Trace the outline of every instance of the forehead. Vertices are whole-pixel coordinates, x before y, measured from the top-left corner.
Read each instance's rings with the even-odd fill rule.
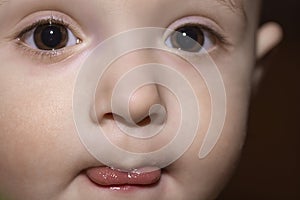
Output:
[[[81,6],[81,12],[83,6],[92,10],[96,8],[103,7],[107,7],[112,10],[116,10],[115,6],[122,11],[122,8],[126,9],[126,6],[132,5],[136,5],[136,7],[141,7],[138,5],[146,5],[153,10],[158,10],[159,12],[159,7],[162,6],[167,7],[170,11],[175,8],[175,10],[180,11],[177,9],[182,8],[184,11],[188,5],[190,8],[191,6],[196,10],[203,11],[207,8],[213,9],[208,11],[210,15],[219,15],[221,12],[213,12],[216,10],[210,6],[216,6],[220,9],[226,9],[227,11],[223,13],[232,13],[241,17],[247,21],[248,16],[256,15],[256,12],[253,12],[253,9],[257,9],[256,4],[261,0],[155,0],[151,1],[144,0],[143,2],[140,0],[90,0],[85,2],[78,0],[44,0],[42,4],[40,0],[28,0],[24,1],[16,0],[0,0],[0,9],[5,9],[5,5],[8,4],[14,7],[22,7],[23,11],[27,9],[25,8],[32,7],[38,5],[38,4],[46,9],[48,4],[56,7],[60,5],[65,7],[69,7],[68,10],[74,6],[69,6],[71,2],[75,7]],[[179,4],[182,4],[182,7],[177,8]],[[172,5],[172,8],[169,7]],[[25,4],[23,3],[28,2]],[[184,6],[186,4],[187,6]]]
[[[198,0],[199,2],[203,1],[203,2],[207,1],[208,2],[214,2],[212,1],[218,2],[218,3],[223,5],[233,10],[243,11],[243,0]],[[19,1],[17,0],[0,0],[0,5],[1,5],[5,3],[11,1]],[[180,1],[183,2],[191,1],[193,0],[175,0],[178,4]],[[117,3],[122,3],[126,2],[127,4],[128,0],[121,0]],[[159,2],[154,0],[153,3],[158,4]],[[95,1],[104,1],[102,0],[92,0]],[[257,0],[252,0],[253,2]],[[59,2],[62,3],[64,2]]]
[[[229,7],[236,8],[240,8],[242,3],[242,0],[214,0],[217,1]],[[14,0],[0,0],[0,5],[1,5],[6,2],[11,1],[16,1]],[[127,0],[123,0],[125,1]],[[200,1],[202,0],[198,0]]]

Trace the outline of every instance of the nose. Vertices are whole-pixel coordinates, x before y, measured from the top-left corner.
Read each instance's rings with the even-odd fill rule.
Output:
[[[160,87],[155,81],[155,74],[150,71],[152,70],[140,70],[143,64],[151,62],[145,53],[133,53],[125,56],[113,63],[105,73],[103,77],[99,82],[95,98],[95,107],[97,122],[105,129],[105,127],[115,127],[113,128],[108,128],[107,134],[114,140],[117,138],[118,142],[129,145],[124,133],[137,138],[149,138],[157,134],[166,119],[166,112],[163,105],[163,101],[160,94]]]

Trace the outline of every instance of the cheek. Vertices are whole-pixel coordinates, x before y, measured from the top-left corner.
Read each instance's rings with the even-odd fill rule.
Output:
[[[184,182],[187,186],[182,189],[182,193],[186,193],[195,196],[207,197],[211,194],[218,194],[224,186],[236,166],[238,159],[240,155],[246,134],[246,125],[248,113],[249,100],[251,85],[252,60],[248,57],[238,55],[229,57],[225,63],[225,59],[214,59],[222,75],[226,97],[226,116],[221,134],[211,152],[204,159],[199,159],[198,154],[203,142],[204,137],[207,133],[207,128],[210,122],[210,110],[214,108],[209,107],[210,103],[204,104],[200,102],[200,110],[206,117],[200,125],[197,137],[192,145],[189,149],[174,165],[170,172],[180,182]],[[193,86],[197,88],[197,94],[199,99],[204,99],[209,103],[212,99],[204,93],[208,88],[203,88],[195,81]]]
[[[0,139],[0,188],[7,188],[7,191],[17,187],[19,192],[28,192],[34,194],[31,188],[34,184],[37,192],[47,191],[51,193],[53,188],[42,188],[47,184],[38,184],[46,180],[50,185],[56,179],[57,184],[64,184],[70,177],[74,169],[69,166],[76,160],[69,155],[80,151],[80,143],[77,139],[73,123],[72,110],[72,85],[73,75],[65,76],[46,76],[37,78],[28,74],[25,69],[33,66],[20,66],[10,63],[3,65],[0,74]],[[66,163],[64,166],[57,163]]]

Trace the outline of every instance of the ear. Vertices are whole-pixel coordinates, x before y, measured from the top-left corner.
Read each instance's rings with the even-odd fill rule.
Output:
[[[273,48],[279,44],[282,39],[283,35],[283,32],[281,26],[276,23],[272,22],[268,22],[260,27],[257,33],[256,40],[256,52],[257,65],[255,69],[254,68],[253,81],[254,89],[256,88],[260,81],[264,73],[264,69],[265,69],[262,65],[261,67],[262,62],[261,62],[265,57]]]
[[[282,29],[277,23],[272,22],[268,22],[260,27],[257,33],[257,38],[256,45],[257,49],[256,50],[257,54],[256,55],[258,60],[260,60],[278,44],[282,39],[283,34]]]

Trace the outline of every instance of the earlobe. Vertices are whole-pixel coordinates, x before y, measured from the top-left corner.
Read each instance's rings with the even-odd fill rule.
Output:
[[[280,42],[283,36],[283,32],[282,29],[279,24],[273,22],[269,22],[261,26],[257,33],[257,39],[256,43],[257,49],[256,48],[257,55],[256,53],[257,60],[260,60],[261,59]]]

